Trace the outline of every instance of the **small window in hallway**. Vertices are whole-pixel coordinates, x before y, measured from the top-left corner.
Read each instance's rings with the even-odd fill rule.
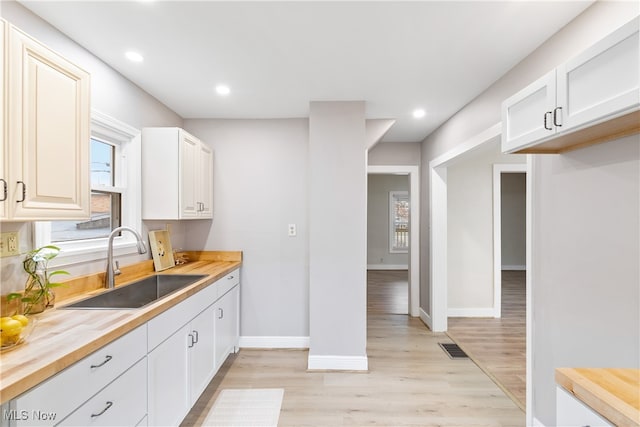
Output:
[[[409,196],[407,191],[391,191],[389,199],[390,203],[390,214],[389,218],[390,236],[390,253],[407,253],[409,246]]]

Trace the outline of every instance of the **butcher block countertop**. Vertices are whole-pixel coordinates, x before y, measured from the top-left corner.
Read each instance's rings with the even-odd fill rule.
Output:
[[[184,252],[191,259],[188,263],[162,271],[160,274],[207,274],[208,276],[172,294],[146,306],[138,309],[100,310],[70,310],[53,308],[34,316],[37,320],[36,327],[25,343],[0,354],[0,403],[4,403],[16,397],[95,351],[127,333],[206,287],[240,266],[242,262],[242,252]],[[69,280],[66,287],[56,287],[56,306],[63,305],[104,291],[103,283],[104,273],[99,273]],[[149,260],[130,266],[121,268],[123,274],[116,277],[116,286],[120,286],[153,274],[153,261]]]
[[[640,369],[590,368],[557,368],[555,377],[557,383],[596,412],[617,426],[640,426]]]

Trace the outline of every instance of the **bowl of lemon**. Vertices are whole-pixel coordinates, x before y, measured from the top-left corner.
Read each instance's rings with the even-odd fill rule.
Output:
[[[35,327],[36,319],[19,314],[8,317],[0,317],[0,350],[4,351],[15,347],[24,342],[31,333]]]

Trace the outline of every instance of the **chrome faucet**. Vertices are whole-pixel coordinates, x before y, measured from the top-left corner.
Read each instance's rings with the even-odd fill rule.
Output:
[[[136,236],[138,253],[143,254],[147,252],[146,246],[140,234],[132,228],[125,226],[115,228],[110,234],[108,238],[107,261],[107,265],[105,277],[105,287],[109,289],[113,289],[115,285],[115,276],[121,274],[118,261],[115,261],[115,266],[114,268],[113,253],[113,241],[115,236],[122,231],[129,231]]]

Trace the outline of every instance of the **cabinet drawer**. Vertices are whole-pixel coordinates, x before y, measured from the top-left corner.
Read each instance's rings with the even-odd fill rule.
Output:
[[[217,298],[220,298],[235,286],[239,284],[240,280],[240,270],[236,269],[222,278],[217,281],[215,285],[217,289]]]
[[[15,409],[30,414],[55,414],[56,420],[60,420],[65,417],[84,402],[120,375],[136,362],[146,355],[146,326],[142,326],[100,349],[41,384],[15,399]],[[50,425],[52,421],[33,416],[17,422],[16,426],[37,425]]]
[[[148,351],[150,352],[193,318],[195,314],[199,313],[216,301],[216,286],[212,284],[191,297],[183,301],[152,319],[147,323],[148,327]]]
[[[146,358],[144,358],[75,411],[58,425],[63,426],[132,426],[138,424],[146,414],[147,394],[147,367]]]

